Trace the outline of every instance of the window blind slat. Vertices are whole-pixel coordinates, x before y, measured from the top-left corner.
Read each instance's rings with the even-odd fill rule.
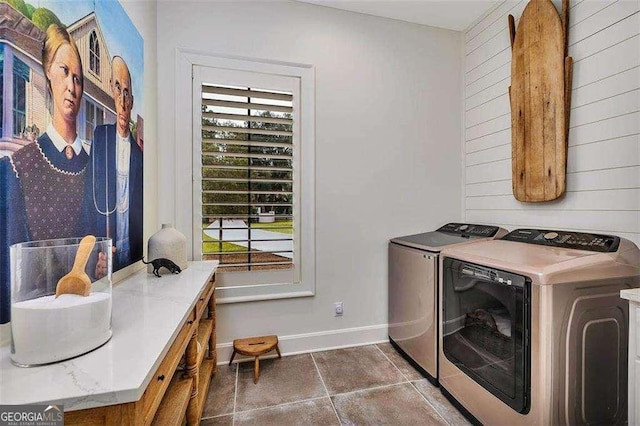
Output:
[[[287,238],[269,239],[269,240],[254,238],[249,239],[245,238],[234,239],[236,240],[229,239],[225,239],[224,242],[227,243],[246,243],[252,241],[258,243],[262,243],[274,241],[288,241],[292,238]],[[289,252],[292,250],[272,250],[275,252]],[[238,253],[236,250],[232,253]],[[215,228],[213,231],[216,232]],[[208,231],[212,231],[211,229]],[[215,239],[213,242],[215,243]],[[216,240],[219,241],[221,240]]]
[[[292,155],[267,154],[261,153],[244,153],[222,152],[202,152],[203,157],[225,157],[248,158],[276,159],[291,159]]]
[[[244,191],[222,190],[203,190],[202,193],[205,194],[243,194],[266,195],[289,195],[293,193],[290,191],[260,191],[248,190]]]
[[[245,97],[253,98],[270,99],[286,101],[292,101],[293,96],[290,94],[273,92],[271,91],[262,91],[247,89],[241,89],[227,88],[216,86],[202,85],[202,91],[203,93],[227,95]]]
[[[252,231],[257,230],[259,230],[264,229],[254,226],[249,227],[251,228],[244,227],[240,227],[226,226],[224,224],[222,230],[244,230],[251,229]],[[207,227],[201,228],[205,231],[216,233],[221,229],[217,227]],[[267,228],[270,230],[275,229],[279,229],[290,230],[294,228],[291,226],[283,226],[281,227],[271,227]]]
[[[288,125],[292,125],[293,121],[292,119],[273,117],[268,117],[252,115],[232,114],[221,113],[215,112],[203,112],[202,115],[203,118],[218,119],[222,119],[240,121],[247,121],[259,123],[272,123]]]
[[[221,263],[220,268],[224,268],[231,269],[235,268],[246,267],[250,265],[253,267],[283,265],[291,265],[294,263],[291,261],[284,261],[282,262],[262,262],[240,263]],[[215,256],[219,256],[216,253]]]
[[[207,220],[213,221],[221,219],[248,219],[246,220],[254,219],[254,220],[260,217],[257,215],[235,215],[231,214],[227,215],[221,215],[203,215],[203,218]],[[274,218],[287,219],[291,219],[292,217],[291,215],[283,214],[276,214]],[[204,230],[209,228],[203,228]]]
[[[275,130],[256,128],[233,127],[229,126],[203,125],[202,128],[203,131],[214,131],[239,133],[248,134],[262,134],[267,135],[288,136],[292,136],[294,132],[290,131]]]
[[[202,228],[203,231],[207,231],[213,234],[219,233],[220,228],[213,228],[205,227],[207,228]],[[286,231],[290,231],[294,228],[290,226],[288,227],[277,227],[273,226],[275,227],[269,227],[270,231],[272,229],[282,229]],[[248,229],[246,228],[241,228],[225,227],[224,226],[223,231],[232,230],[242,230],[246,231]],[[257,228],[251,227],[252,232],[253,231],[263,229],[261,228]],[[286,237],[285,239],[284,237],[283,241],[287,241]],[[274,241],[272,240],[267,240],[270,241]]]
[[[267,253],[271,254],[284,253],[290,253],[292,252],[287,250],[265,251],[259,251],[255,250],[253,251],[241,251],[227,252],[223,254],[221,254],[222,256],[229,255],[236,255],[241,254],[239,255],[256,254]],[[210,251],[205,253],[206,254],[218,254],[218,252],[216,251]],[[216,240],[211,242],[214,244],[214,245],[220,241]]]
[[[231,165],[203,165],[202,168],[205,169],[209,169],[213,170],[217,169],[222,170],[242,170],[246,171],[250,170],[255,171],[278,172],[290,172],[293,170],[290,168],[277,167],[265,166],[253,166]]]
[[[239,102],[207,99],[203,99],[201,104],[208,106],[217,106],[221,107],[257,110],[266,111],[270,111],[285,112],[292,113],[293,109],[292,107],[276,105],[261,104],[255,103]]]
[[[214,144],[219,144],[239,146],[274,147],[291,148],[293,147],[292,143],[288,142],[267,142],[255,141],[243,140],[210,138],[206,138],[202,138],[203,143]]]
[[[227,182],[231,183],[242,182],[247,182],[247,179],[235,178],[224,178],[218,177],[208,178],[204,177],[206,178],[202,178],[202,181],[213,182]],[[251,182],[259,184],[264,183],[274,183],[283,184],[290,183],[294,182],[290,179],[268,179],[256,178],[251,180]]]
[[[230,202],[208,203],[204,203],[203,201],[202,205],[205,206],[252,206],[254,207],[271,206],[290,207],[294,205],[292,203],[270,202],[251,203],[251,202],[242,203],[238,202]]]

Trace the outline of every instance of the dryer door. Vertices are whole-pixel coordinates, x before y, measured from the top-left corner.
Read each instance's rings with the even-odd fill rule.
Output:
[[[448,360],[470,377],[519,413],[525,413],[529,411],[530,373],[530,283],[524,276],[448,258],[443,259],[443,351]]]
[[[436,254],[415,249],[396,244],[389,243],[389,336],[391,340],[433,378],[437,379],[437,316]]]

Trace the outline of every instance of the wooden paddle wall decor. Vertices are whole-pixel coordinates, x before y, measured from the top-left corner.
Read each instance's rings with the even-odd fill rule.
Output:
[[[525,202],[537,202],[554,200],[564,193],[566,185],[566,170],[572,75],[572,58],[567,55],[569,0],[563,0],[561,18],[551,0],[530,0],[521,16],[516,32],[514,16],[508,16],[512,53],[510,97],[512,133],[512,186],[515,199]]]

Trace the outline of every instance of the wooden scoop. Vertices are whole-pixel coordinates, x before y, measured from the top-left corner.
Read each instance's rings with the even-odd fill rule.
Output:
[[[89,276],[85,273],[85,268],[87,261],[96,241],[96,237],[91,235],[86,235],[80,242],[72,270],[59,280],[56,287],[56,298],[62,294],[75,294],[88,297],[90,293],[91,283]]]

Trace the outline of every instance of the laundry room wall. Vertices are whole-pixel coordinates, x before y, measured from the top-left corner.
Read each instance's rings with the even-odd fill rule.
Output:
[[[175,204],[175,181],[176,173],[191,173],[185,170],[175,171],[175,156],[190,156],[190,135],[175,135],[175,121],[192,119],[189,111],[175,111],[176,97],[190,94],[176,93],[176,50],[183,49],[208,54],[307,64],[315,66],[316,136],[315,168],[316,294],[312,297],[219,305],[217,328],[221,361],[230,355],[230,345],[234,338],[265,334],[279,334],[285,353],[384,340],[387,336],[387,242],[392,237],[428,231],[462,217],[461,193],[462,91],[462,33],[291,1],[158,1],[158,117],[160,145],[159,161],[159,211],[161,222],[174,222],[176,209],[190,208]],[[333,317],[333,302],[344,302],[344,316]]]
[[[571,0],[570,5],[569,54],[574,61],[567,172],[567,192],[561,199],[542,203],[522,203],[513,198],[511,186],[511,122],[508,89],[510,82],[511,52],[506,16],[513,14],[517,23],[527,2],[523,1],[504,1],[465,30],[464,147],[464,203],[465,217],[468,222],[497,224],[508,228],[529,227],[575,230],[619,235],[640,243],[640,1]],[[553,1],[560,11],[561,1]]]

